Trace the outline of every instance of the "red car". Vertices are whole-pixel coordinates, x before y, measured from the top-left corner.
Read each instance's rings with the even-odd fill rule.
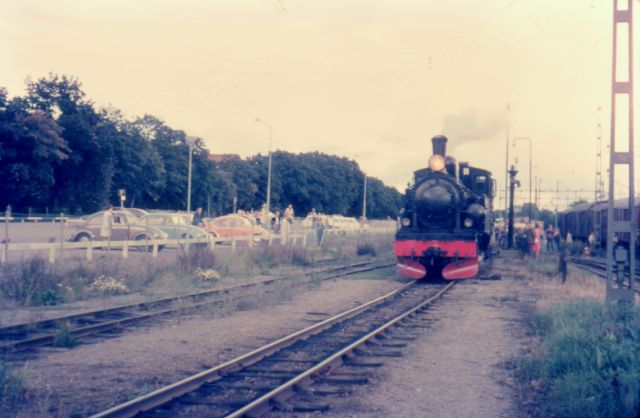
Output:
[[[225,238],[236,237],[240,238],[253,236],[255,242],[269,239],[269,231],[262,227],[254,224],[247,218],[239,215],[232,214],[230,215],[221,216],[206,222],[206,230],[215,237],[220,237]]]

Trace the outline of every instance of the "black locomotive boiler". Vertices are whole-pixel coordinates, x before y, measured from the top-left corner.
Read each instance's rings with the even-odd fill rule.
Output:
[[[439,135],[432,138],[433,154],[428,161],[428,167],[415,171],[413,184],[408,186],[405,195],[405,206],[401,214],[400,227],[396,234],[394,248],[397,259],[397,269],[399,274],[415,279],[431,278],[458,279],[472,278],[477,275],[479,268],[479,258],[487,255],[491,233],[492,203],[496,184],[489,171],[471,166],[467,163],[459,163],[453,158],[446,155],[447,137]]]

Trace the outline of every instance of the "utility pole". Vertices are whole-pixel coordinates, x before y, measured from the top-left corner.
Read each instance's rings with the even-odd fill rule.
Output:
[[[519,181],[515,180],[515,177],[518,172],[512,164],[512,168],[508,171],[510,182],[509,180],[510,188],[509,206],[508,227],[508,237],[507,235],[508,243],[508,247],[510,250],[513,246],[513,239],[514,217],[514,194],[516,185],[519,185]]]
[[[558,227],[558,212],[559,192],[559,181],[557,181],[556,186],[555,208],[555,229],[559,228]]]
[[[604,199],[604,187],[602,175],[602,124],[598,122],[597,129],[596,158],[595,193],[593,216],[593,222],[594,228],[593,232],[594,236],[593,248],[596,252],[600,247],[601,239],[600,234],[602,221],[601,216],[597,209],[598,205],[598,202]]]
[[[506,107],[507,113],[507,119],[506,142],[506,148],[505,171],[505,181],[504,192],[505,206],[504,204],[505,210],[505,217],[507,216],[508,208],[508,191],[509,183],[508,179],[509,167],[508,162],[509,164],[509,137],[510,121],[509,119],[510,103],[507,103]]]
[[[608,206],[607,241],[607,278],[606,303],[621,302],[633,304],[635,297],[634,281],[636,260],[635,255],[636,225],[634,213],[635,203],[634,159],[633,68],[633,43],[632,0],[627,0],[626,6],[617,0],[613,0],[613,40],[611,104],[609,193]],[[628,170],[628,204],[623,213],[628,212],[624,219],[614,219],[615,182],[615,174],[618,167]],[[621,38],[622,47],[620,52],[627,55],[627,67],[618,72],[618,31],[619,27],[628,39]],[[617,151],[616,142],[617,120],[627,120],[628,127],[618,126],[629,135],[621,138],[620,149],[627,151]],[[619,98],[627,100],[628,108],[617,113],[616,105]],[[623,234],[629,237],[628,249],[620,243]]]

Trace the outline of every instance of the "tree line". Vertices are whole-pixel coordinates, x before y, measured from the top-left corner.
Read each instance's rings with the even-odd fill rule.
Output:
[[[26,95],[9,98],[7,88],[0,88],[0,211],[10,204],[14,212],[43,212],[81,214],[94,212],[109,204],[119,203],[118,189],[126,189],[126,206],[173,210],[186,210],[189,145],[185,132],[171,127],[157,117],[146,115],[128,121],[116,107],[99,108],[86,96],[78,79],[70,76],[51,74],[38,80],[26,79]],[[271,208],[285,208],[290,202],[298,214],[306,213],[314,209],[319,212],[357,216],[362,212],[364,175],[355,161],[318,152],[297,154],[277,150],[272,155]],[[203,140],[197,139],[193,146],[191,207],[201,206],[215,215],[232,212],[235,200],[237,209],[258,209],[266,200],[268,157],[260,154],[245,159],[231,156],[218,162],[211,161]],[[373,218],[395,217],[401,205],[401,195],[396,189],[386,186],[379,179],[367,178],[367,217]]]

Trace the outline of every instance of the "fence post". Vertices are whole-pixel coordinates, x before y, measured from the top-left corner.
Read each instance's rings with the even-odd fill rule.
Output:
[[[216,237],[212,237],[210,234],[208,237],[210,251],[211,251],[213,254],[215,249],[216,243]]]
[[[158,245],[156,241],[154,240],[153,244],[152,255],[153,258],[157,258],[158,254]]]
[[[123,243],[123,248],[122,253],[124,259],[128,258],[128,247],[129,249],[128,241],[125,241],[124,245]]]
[[[234,235],[232,238],[232,244],[231,242],[232,250],[232,254],[235,254],[236,250],[236,238]]]
[[[93,256],[93,241],[89,241],[88,243],[87,241],[86,255],[86,259],[89,261],[91,261]]]
[[[52,243],[50,247],[49,248],[48,255],[48,259],[49,263],[54,264],[55,262],[55,244]]]
[[[3,250],[3,260],[6,261],[8,260],[8,256],[9,234],[9,218],[11,215],[11,206],[9,205],[8,204],[5,210],[5,234]]]
[[[60,214],[61,221],[60,236],[60,259],[63,260],[64,256],[64,235],[65,225],[64,214],[62,211]]]
[[[302,243],[303,247],[306,247],[307,245],[307,235],[306,230],[304,233],[303,231],[302,238]]]

